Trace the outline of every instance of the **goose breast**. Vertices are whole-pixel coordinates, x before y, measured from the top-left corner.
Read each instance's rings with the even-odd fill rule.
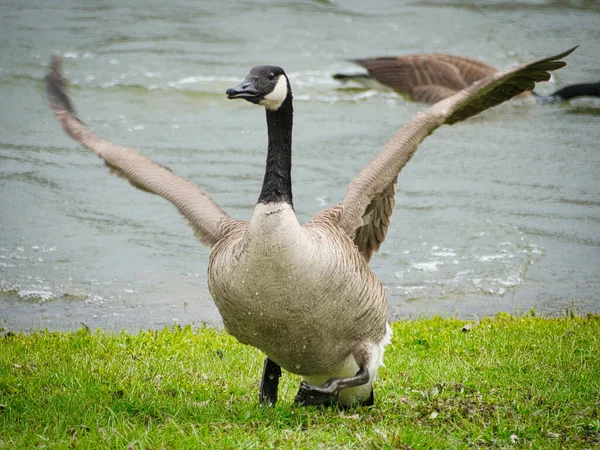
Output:
[[[300,226],[288,205],[276,212],[261,210],[258,206],[245,234],[234,240],[230,239],[213,249],[209,269],[209,289],[221,314],[227,331],[243,343],[257,347],[286,370],[302,375],[331,372],[332,367],[345,364],[349,354],[361,343],[377,343],[385,336],[387,319],[387,296],[381,283],[368,267],[351,240],[340,230],[334,227]]]

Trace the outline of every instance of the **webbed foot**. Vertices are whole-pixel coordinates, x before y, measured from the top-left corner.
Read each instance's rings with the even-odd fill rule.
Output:
[[[302,406],[325,405],[338,404],[339,394],[341,390],[357,386],[363,385],[369,382],[370,377],[367,365],[362,363],[359,370],[354,376],[344,377],[333,377],[320,386],[312,386],[302,380],[299,391],[295,398],[295,402]],[[374,403],[373,391],[371,390],[370,397],[358,403],[359,405],[370,406]]]
[[[331,392],[327,391],[318,386],[312,386],[304,381],[302,381],[298,392],[295,397],[294,401],[301,406],[319,406],[323,405],[328,406],[338,403],[339,392]]]

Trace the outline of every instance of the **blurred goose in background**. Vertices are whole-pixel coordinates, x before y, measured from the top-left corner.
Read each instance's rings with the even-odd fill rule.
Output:
[[[52,110],[68,135],[101,158],[113,173],[126,179],[135,187],[161,196],[173,204],[188,221],[200,241],[210,249],[208,276],[209,289],[222,317],[226,330],[241,342],[260,349],[266,356],[259,396],[260,403],[276,403],[281,368],[301,376],[303,380],[294,401],[301,405],[339,404],[346,405],[373,405],[373,382],[382,363],[384,350],[391,340],[391,329],[388,324],[388,297],[382,284],[367,264],[384,241],[394,208],[398,174],[426,137],[443,124],[453,124],[477,114],[534,87],[534,82],[549,80],[551,71],[566,65],[560,59],[568,55],[572,50],[493,74],[414,116],[350,182],[341,202],[318,213],[304,225],[299,223],[294,211],[291,180],[293,105],[290,81],[282,69],[275,66],[255,66],[238,86],[226,90],[228,99],[242,99],[265,108],[268,136],[267,153],[263,184],[250,221],[233,219],[196,185],[130,148],[119,146],[97,135],[76,116],[66,90],[67,82],[60,70],[60,59],[55,56],[46,79],[46,89]]]
[[[332,78],[345,82],[352,80],[367,86],[372,86],[372,80],[390,87],[400,94],[408,96],[412,100],[432,104],[448,97],[475,82],[498,72],[495,68],[479,61],[465,57],[443,54],[431,53],[433,54],[419,54],[396,57],[378,57],[350,60],[365,68],[369,73],[356,73],[352,74],[336,73]],[[558,102],[581,96],[600,96],[600,82],[569,85],[545,97],[532,91],[526,91],[519,97],[534,97],[538,103],[551,103]]]

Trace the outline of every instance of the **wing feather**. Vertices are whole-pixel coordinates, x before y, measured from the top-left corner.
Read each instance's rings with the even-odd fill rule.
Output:
[[[420,101],[416,93],[417,88],[423,90],[423,86],[441,87],[454,92],[464,88],[468,85],[456,67],[445,61],[434,58],[430,55],[410,55],[401,57],[387,57],[369,58],[354,60],[354,62],[364,67],[374,79],[392,88],[398,92],[409,96],[414,100]]]
[[[436,129],[444,124],[452,124],[466,119],[534,87],[535,82],[548,80],[551,76],[549,72],[566,66],[560,59],[574,51],[576,47],[557,55],[514,67],[500,72],[496,72],[483,79],[472,84],[450,97],[440,101],[414,117],[396,133],[383,149],[348,185],[344,199],[341,203],[318,215],[339,220],[338,224],[354,241],[365,258],[369,260],[373,252],[378,250],[385,237],[392,216],[398,174],[412,156],[421,142]]]
[[[436,60],[444,62],[451,65],[456,68],[467,85],[469,85],[476,81],[491,75],[497,72],[497,69],[489,65],[477,60],[460,56],[441,54],[431,54],[430,57]]]
[[[134,186],[142,190],[162,196],[173,204],[189,222],[199,240],[207,246],[213,246],[236,221],[232,219],[208,196],[200,191],[196,185],[185,179],[176,175],[169,169],[141,155],[133,149],[122,147],[102,138],[89,129],[89,127],[76,117],[73,107],[67,93],[67,81],[60,71],[61,59],[54,55],[50,70],[46,77],[46,89],[51,107],[66,133],[79,143],[93,152],[104,161],[112,173],[126,179]]]
[[[416,87],[413,89],[412,98],[415,101],[432,104],[442,100],[451,96],[458,92],[461,89],[454,89],[438,85],[422,85]]]
[[[459,56],[431,53],[433,54],[419,54],[396,57],[380,57],[352,60],[367,69],[371,77],[401,93],[409,96],[412,100],[427,103],[435,103],[454,94],[472,83],[495,73],[496,69],[486,64],[476,60]]]

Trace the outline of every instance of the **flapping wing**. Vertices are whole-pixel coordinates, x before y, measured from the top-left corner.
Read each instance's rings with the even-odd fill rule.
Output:
[[[469,85],[488,76],[492,75],[498,71],[495,68],[482,62],[469,58],[459,56],[444,54],[431,54],[430,57],[435,60],[449,64],[456,68],[467,85]]]
[[[398,174],[415,152],[419,144],[439,126],[458,122],[505,101],[526,90],[533,89],[535,82],[546,81],[550,78],[550,72],[567,65],[559,60],[571,53],[576,47],[554,56],[541,59],[493,74],[484,79],[473,84],[454,95],[433,105],[423,112],[416,115],[404,126],[395,135],[369,164],[365,166],[348,186],[343,202],[322,213],[338,219],[340,227],[352,238],[367,261],[380,246],[384,239],[389,225],[394,203],[393,199]]]
[[[451,96],[457,93],[461,89],[453,89],[446,87],[438,85],[422,85],[414,88],[412,96],[412,100],[425,103],[432,104],[442,100]]]
[[[419,88],[421,95],[426,86],[430,88],[440,87],[453,92],[460,90],[468,85],[463,78],[459,70],[450,63],[436,58],[432,55],[425,54],[423,55],[411,55],[400,57],[384,57],[359,59],[354,61],[368,70],[369,74],[376,80],[392,88],[398,92],[409,96],[414,100],[420,101],[420,95],[416,95]]]
[[[173,204],[189,222],[199,240],[207,246],[212,246],[230,229],[234,221],[208,196],[201,192],[196,185],[183,178],[176,175],[169,169],[143,156],[134,150],[116,145],[98,136],[85,124],[77,118],[66,91],[67,81],[60,71],[61,61],[58,56],[53,56],[51,68],[46,77],[46,89],[51,107],[63,128],[72,138],[101,158],[113,173],[126,179],[137,188],[162,196]]]

